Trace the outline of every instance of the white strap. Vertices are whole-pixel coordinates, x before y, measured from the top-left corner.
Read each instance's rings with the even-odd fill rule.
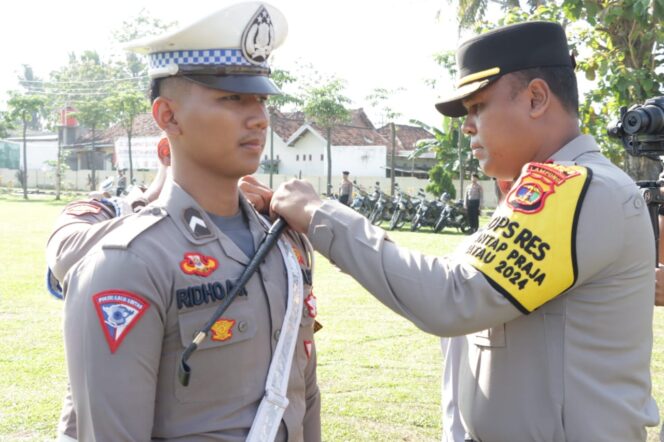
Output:
[[[278,342],[270,366],[266,383],[266,392],[260,404],[246,442],[270,442],[275,440],[285,409],[288,405],[287,391],[293,358],[299,332],[300,323],[302,316],[303,294],[303,283],[301,270],[292,249],[285,241],[280,239],[278,245],[286,266],[288,282],[288,303]]]

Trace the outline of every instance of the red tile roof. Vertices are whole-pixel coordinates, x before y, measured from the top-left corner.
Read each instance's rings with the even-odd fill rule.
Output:
[[[396,132],[397,150],[414,150],[416,143],[420,140],[433,138],[432,134],[426,130],[418,126],[414,126],[399,124],[395,124]],[[389,145],[391,146],[391,139],[392,135],[390,125],[388,124],[378,129],[378,131],[383,137],[389,141]]]
[[[331,132],[333,145],[344,146],[387,145],[386,139],[377,132],[365,112],[361,108],[350,111],[350,121],[345,124],[341,124],[333,127]],[[282,140],[286,141],[306,123],[313,127],[325,140],[327,131],[323,128],[315,124],[308,122],[302,112],[283,113],[276,110],[271,110],[271,122],[274,128],[275,132]]]

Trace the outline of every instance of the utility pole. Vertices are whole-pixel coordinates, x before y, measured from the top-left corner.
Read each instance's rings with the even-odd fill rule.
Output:
[[[395,125],[392,121],[391,125],[392,143],[391,166],[391,195],[394,196],[395,190],[395,165],[396,143],[396,132]]]

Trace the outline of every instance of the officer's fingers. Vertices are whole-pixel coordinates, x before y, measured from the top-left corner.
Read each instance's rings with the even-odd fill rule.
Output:
[[[240,178],[240,184],[244,183],[256,187],[262,188],[271,192],[272,192],[272,189],[271,189],[267,186],[254,177],[250,175],[247,175]]]
[[[243,194],[247,199],[254,207],[258,212],[262,212],[268,208],[268,204],[266,204],[265,200],[259,194],[247,191],[243,191]]]

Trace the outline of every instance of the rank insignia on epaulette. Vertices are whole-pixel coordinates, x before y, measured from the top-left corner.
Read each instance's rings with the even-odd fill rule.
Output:
[[[184,258],[180,263],[180,267],[185,274],[196,275],[206,277],[210,275],[218,266],[218,262],[215,258],[195,252],[188,252],[184,254]]]
[[[92,299],[111,352],[115,352],[129,332],[149,307],[149,303],[139,296],[133,293],[119,290],[107,290],[94,295]]]
[[[233,337],[232,330],[233,326],[235,325],[236,321],[232,319],[221,318],[214,323],[211,328],[211,340],[216,341],[225,341]]]
[[[189,208],[184,211],[183,215],[185,222],[192,234],[196,239],[200,239],[213,236],[212,233],[207,226],[202,216],[198,210],[194,208]]]
[[[91,203],[83,202],[79,202],[68,206],[65,210],[65,213],[69,215],[80,216],[86,214],[96,214],[101,211],[101,207],[97,205]]]

